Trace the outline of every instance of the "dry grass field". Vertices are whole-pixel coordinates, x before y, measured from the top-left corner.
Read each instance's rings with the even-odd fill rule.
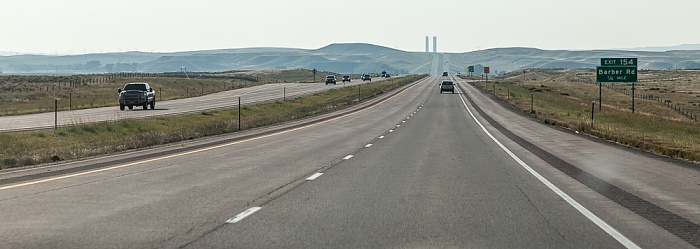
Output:
[[[117,96],[117,89],[123,87],[124,83],[142,81],[150,83],[156,91],[158,101],[190,97],[222,91],[235,89],[273,82],[313,82],[313,76],[312,71],[301,69],[291,70],[237,71],[214,73],[190,73],[186,75],[180,73],[148,74],[77,75],[65,76],[20,76],[12,75],[0,76],[0,116],[19,115],[54,111],[56,99],[59,110],[80,109],[118,105]],[[319,72],[316,77],[325,76],[325,72]]]
[[[548,124],[557,125],[656,153],[700,162],[700,117],[700,76],[700,71],[640,71],[639,82],[635,84],[635,111],[632,113],[632,85],[625,83],[604,84],[601,112],[598,105],[599,87],[595,83],[595,71],[590,69],[533,69],[515,72],[499,77],[493,81],[474,83],[479,87],[496,95],[502,100],[526,112]],[[595,110],[595,119],[591,121],[591,108],[594,101],[596,105]]]

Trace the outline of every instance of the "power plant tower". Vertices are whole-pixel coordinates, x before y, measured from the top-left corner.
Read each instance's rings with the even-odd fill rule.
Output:
[[[428,53],[429,51],[429,38],[427,35],[425,38],[425,52]]]
[[[437,37],[435,36],[433,36],[433,52],[436,53],[437,53]]]

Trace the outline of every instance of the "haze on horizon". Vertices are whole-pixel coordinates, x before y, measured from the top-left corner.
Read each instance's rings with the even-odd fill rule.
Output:
[[[582,50],[663,46],[700,43],[700,32],[696,32],[696,10],[700,8],[700,0],[668,0],[663,2],[646,0],[591,0],[587,1],[561,0],[499,0],[487,1],[465,0],[412,1],[340,0],[321,1],[317,0],[202,0],[198,1],[134,0],[108,1],[73,0],[2,0],[0,51],[52,54],[75,54],[130,51],[165,52],[257,47],[280,47],[314,49],[334,43],[369,43],[409,51],[424,51],[426,36],[434,36],[438,36],[438,52],[462,52],[501,47],[530,47],[544,49]]]

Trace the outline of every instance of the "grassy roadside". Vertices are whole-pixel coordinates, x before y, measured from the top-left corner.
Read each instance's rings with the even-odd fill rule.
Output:
[[[657,101],[641,99],[635,99],[635,113],[631,113],[631,97],[614,90],[603,88],[603,107],[600,113],[598,103],[598,88],[595,84],[555,80],[549,77],[533,80],[528,77],[520,77],[528,79],[508,79],[495,81],[474,83],[477,87],[496,95],[499,99],[508,103],[516,108],[524,111],[548,124],[560,126],[586,133],[612,141],[660,154],[700,162],[700,124],[666,107]],[[591,110],[593,100],[596,104],[593,122],[591,118]]]
[[[59,110],[72,110],[111,106],[118,106],[117,88],[122,88],[126,82],[148,82],[156,91],[156,97],[157,101],[177,99],[197,96],[269,83],[286,82],[313,82],[313,74],[310,70],[302,69],[280,69],[278,70],[241,71],[232,71],[212,73],[200,73],[194,72],[187,75],[180,73],[137,73],[129,74],[50,76],[34,76],[0,75],[0,116],[21,115],[54,111],[55,99]],[[323,77],[330,72],[318,72],[318,78]]]
[[[146,120],[123,120],[106,124],[87,124],[61,128],[55,131],[40,131],[0,134],[0,169],[39,164],[60,160],[69,160],[151,146],[183,141],[208,136],[234,132],[238,130],[238,109],[230,110],[211,111],[180,117],[162,117]],[[425,77],[425,75],[414,75],[379,82],[332,90],[296,99],[252,106],[241,107],[241,130],[269,125],[340,109],[358,102],[358,97],[362,100],[374,97]]]

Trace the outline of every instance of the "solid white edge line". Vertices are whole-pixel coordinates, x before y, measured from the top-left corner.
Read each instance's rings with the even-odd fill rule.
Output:
[[[343,160],[347,160],[352,158],[353,156],[354,155],[349,155],[345,157],[344,156]]]
[[[321,176],[322,175],[324,174],[322,173],[316,173],[311,176],[305,179],[309,181],[314,180]]]
[[[238,222],[249,216],[258,211],[262,208],[260,207],[252,207],[245,211],[226,221],[226,223],[233,224]]]
[[[582,214],[620,243],[627,248],[632,249],[641,249],[641,248],[604,221],[587,209],[540,174],[529,166],[506,147],[487,130],[475,116],[469,108],[461,94],[460,93],[459,97],[472,118],[491,139],[520,165],[558,195]]]

